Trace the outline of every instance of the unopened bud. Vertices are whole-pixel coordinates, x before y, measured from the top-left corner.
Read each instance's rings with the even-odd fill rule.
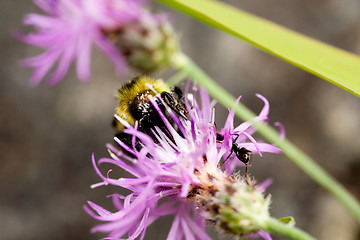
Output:
[[[238,236],[246,235],[257,232],[264,229],[265,223],[270,217],[269,210],[270,200],[270,196],[265,198],[259,188],[251,186],[241,179],[236,177],[229,177],[219,170],[217,173],[209,175],[208,180],[204,181],[207,178],[202,177],[202,184],[198,187],[197,192],[192,198],[200,206],[205,209],[205,218],[212,222],[222,231],[226,233]]]
[[[178,43],[173,30],[166,16],[162,15],[154,15],[144,9],[140,14],[138,18],[130,23],[122,25],[117,29],[104,30],[105,35],[112,41],[125,57],[130,68],[137,70],[143,73],[148,73],[160,70],[170,66],[172,57],[178,50]]]

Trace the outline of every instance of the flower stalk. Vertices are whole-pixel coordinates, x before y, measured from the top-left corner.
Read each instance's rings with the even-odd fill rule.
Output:
[[[276,219],[272,218],[270,218],[265,221],[265,231],[269,232],[270,233],[275,233],[292,239],[305,240],[314,240],[315,238],[300,229],[290,226],[281,222]]]
[[[344,187],[317,164],[308,156],[286,139],[282,139],[277,131],[271,127],[260,122],[254,121],[255,114],[241,103],[236,103],[236,100],[225,90],[205,73],[190,59],[184,54],[180,53],[173,58],[173,65],[179,70],[186,73],[194,81],[205,88],[211,96],[225,106],[227,106],[235,111],[236,116],[245,121],[250,121],[260,134],[266,139],[276,145],[283,150],[284,154],[301,169],[321,186],[331,193],[335,197],[351,212],[359,224],[360,222],[360,205],[357,199],[352,196]]]

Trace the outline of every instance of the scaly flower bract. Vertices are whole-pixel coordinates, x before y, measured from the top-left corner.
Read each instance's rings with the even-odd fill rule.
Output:
[[[238,201],[252,202],[256,203],[260,197],[259,204],[252,206],[240,206],[239,212],[244,211],[245,216],[236,216],[240,222],[246,223],[245,228],[240,231],[225,228],[225,233],[248,234],[256,233],[266,239],[270,236],[258,228],[260,223],[250,224],[248,218],[248,211],[253,211],[253,208],[266,218],[268,214],[269,199],[262,198],[263,187],[250,187],[242,181],[237,181],[230,175],[237,164],[232,164],[228,166],[230,174],[225,174],[218,166],[220,160],[230,154],[230,140],[233,134],[241,135],[236,142],[241,146],[245,146],[255,153],[268,152],[281,152],[278,148],[272,145],[255,141],[251,135],[255,132],[250,123],[246,122],[234,128],[233,123],[233,114],[231,110],[224,128],[217,131],[214,121],[213,105],[204,89],[200,89],[201,109],[194,97],[190,103],[186,100],[186,104],[190,119],[180,118],[167,109],[174,124],[171,123],[157,105],[154,97],[150,99],[166,126],[166,134],[156,126],[151,137],[137,130],[137,123],[133,127],[119,117],[118,120],[126,127],[124,132],[132,136],[132,148],[118,139],[114,139],[122,147],[122,151],[109,144],[108,147],[111,158],[101,158],[97,164],[94,156],[92,160],[97,173],[103,181],[92,187],[110,184],[130,190],[132,193],[126,196],[115,194],[111,196],[117,211],[111,212],[89,201],[85,209],[88,213],[96,219],[105,222],[93,228],[92,232],[105,232],[110,233],[106,239],[144,239],[146,228],[159,217],[166,215],[174,215],[174,220],[167,238],[172,240],[189,239],[210,239],[205,230],[205,220],[220,221],[218,225],[225,226],[228,218],[228,214],[216,217],[217,211],[221,211],[221,201],[211,199],[218,195],[223,199],[227,199],[227,195],[235,193],[234,203],[238,205]],[[121,168],[131,174],[133,178],[111,178],[111,169],[105,177],[97,166],[102,163],[109,163]],[[258,95],[266,104],[257,118],[260,121],[266,121],[269,108],[268,103],[264,97]],[[217,133],[221,134],[230,139],[221,141],[217,141]],[[231,190],[233,180],[237,189],[241,188],[244,194],[240,193],[235,189]],[[141,149],[136,148],[137,141],[141,143]],[[260,210],[256,210],[258,205]]]

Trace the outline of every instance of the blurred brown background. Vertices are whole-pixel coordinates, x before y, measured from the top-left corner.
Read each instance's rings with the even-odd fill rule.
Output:
[[[21,68],[17,63],[22,58],[32,56],[40,52],[14,39],[10,33],[15,29],[26,31],[21,22],[25,13],[37,11],[31,1],[2,0],[0,4],[1,77],[0,86],[0,239],[8,240],[23,239],[30,240],[97,239],[105,235],[90,234],[89,229],[97,223],[83,211],[82,206],[89,200],[110,207],[110,201],[104,197],[116,189],[105,187],[91,190],[89,186],[99,181],[91,165],[91,153],[98,157],[108,156],[104,144],[110,142],[114,133],[110,125],[115,104],[113,93],[123,80],[116,78],[111,62],[98,51],[93,54],[92,66],[93,80],[87,85],[79,83],[73,71],[59,84],[50,88],[41,86],[33,88],[27,84],[32,70]],[[173,11],[174,24],[181,39],[182,49],[194,59],[209,75],[213,77],[235,96],[243,95],[242,101],[257,113],[263,105],[254,95],[258,92],[266,97],[271,103],[270,122],[279,121],[285,125],[287,137],[307,153],[360,199],[360,103],[359,98],[289,64],[262,52],[235,38]],[[282,155],[266,154],[262,159],[255,158],[250,172],[260,181],[271,177],[274,182],[267,192],[271,193],[273,201],[271,211],[274,217],[294,216],[298,226],[319,239],[334,239],[351,240],[360,239],[359,226],[340,204]],[[250,12],[310,36],[360,55],[360,0],[292,0],[261,0],[241,1],[233,0],[228,2]],[[165,239],[168,231],[168,218],[157,223],[149,229],[146,239]],[[217,123],[221,126],[227,111],[219,105],[217,111]],[[154,3],[153,8],[159,10],[169,10]],[[214,232],[214,239],[222,239]]]

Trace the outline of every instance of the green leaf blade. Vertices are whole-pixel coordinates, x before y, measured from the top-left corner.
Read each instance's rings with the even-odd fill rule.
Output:
[[[326,44],[256,16],[250,14],[220,2],[211,0],[158,0],[158,1],[175,8],[197,19],[242,39],[259,48],[319,77],[324,79],[352,93],[357,96],[360,96],[360,58],[356,55]]]

